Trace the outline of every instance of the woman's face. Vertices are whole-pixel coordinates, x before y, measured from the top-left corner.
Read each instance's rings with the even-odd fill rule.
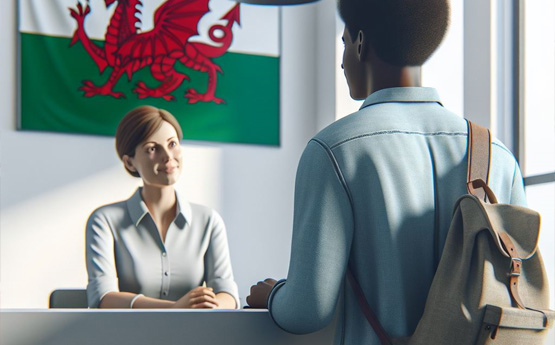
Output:
[[[147,185],[161,187],[172,185],[176,183],[181,173],[182,165],[181,148],[176,130],[170,123],[163,121],[159,129],[148,138],[136,147],[134,157],[130,157],[126,155],[123,158],[124,162],[129,169],[139,173],[145,186]]]

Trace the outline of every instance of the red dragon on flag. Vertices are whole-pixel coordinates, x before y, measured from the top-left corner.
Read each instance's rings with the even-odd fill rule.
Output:
[[[148,66],[153,77],[161,83],[155,87],[148,87],[143,81],[139,81],[133,91],[141,98],[158,97],[170,101],[176,98],[170,94],[186,80],[191,80],[187,75],[176,71],[175,65],[178,61],[188,68],[208,74],[208,85],[205,94],[189,88],[185,95],[189,103],[206,102],[224,103],[224,100],[215,96],[217,77],[217,73],[223,73],[222,69],[212,60],[226,53],[233,39],[232,26],[236,23],[240,25],[239,3],[235,6],[220,19],[227,21],[227,25],[216,24],[211,26],[208,33],[211,40],[218,45],[211,45],[199,42],[188,42],[191,37],[198,35],[198,22],[209,11],[208,0],[166,0],[154,13],[154,28],[146,32],[139,32],[140,20],[135,16],[141,12],[136,7],[142,5],[141,0],[104,0],[107,8],[117,1],[117,6],[111,18],[106,32],[104,46],[100,46],[91,41],[85,30],[84,23],[87,16],[91,11],[88,5],[83,6],[79,1],[76,9],[70,8],[70,15],[78,22],[70,46],[79,41],[97,65],[101,73],[108,67],[113,68],[108,81],[102,86],[95,85],[87,79],[79,89],[84,91],[84,96],[108,95],[118,98],[125,98],[124,93],[114,91],[113,88],[124,72],[130,81],[136,71]]]

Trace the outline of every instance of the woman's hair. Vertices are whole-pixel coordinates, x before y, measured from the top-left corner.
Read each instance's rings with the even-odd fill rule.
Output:
[[[449,0],[337,0],[339,12],[352,39],[356,40],[359,31],[362,31],[378,57],[389,64],[397,66],[420,66],[430,57],[440,44],[447,30],[449,22]]]
[[[176,130],[179,140],[183,138],[182,130],[176,118],[166,110],[160,109],[150,106],[140,106],[127,113],[120,122],[116,131],[115,140],[116,150],[121,160],[125,154],[130,157],[134,157],[136,147],[150,136],[161,127],[163,121],[170,123]],[[131,171],[126,167],[126,170],[133,176],[140,177],[139,173]]]

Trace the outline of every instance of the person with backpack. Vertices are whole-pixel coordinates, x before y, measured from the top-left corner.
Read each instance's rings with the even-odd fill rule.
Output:
[[[360,110],[329,125],[309,141],[300,160],[296,177],[293,231],[290,265],[286,280],[265,279],[252,287],[246,303],[255,308],[268,308],[271,316],[278,326],[289,332],[300,334],[313,332],[326,326],[338,315],[335,344],[380,344],[380,340],[368,322],[346,277],[349,268],[359,285],[369,305],[385,330],[392,337],[411,336],[423,314],[430,287],[440,259],[457,199],[467,193],[467,144],[468,124],[463,117],[444,108],[436,89],[421,87],[421,66],[435,51],[444,37],[449,21],[449,0],[338,0],[339,12],[345,23],[343,66],[352,99],[365,100]],[[499,140],[492,138],[489,185],[500,203],[526,206],[522,175],[515,157]]]

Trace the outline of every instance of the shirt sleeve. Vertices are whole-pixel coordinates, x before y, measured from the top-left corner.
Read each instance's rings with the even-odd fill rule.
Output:
[[[119,292],[117,275],[115,266],[114,249],[114,238],[108,221],[103,213],[97,210],[89,217],[86,227],[86,263],[88,275],[87,295],[89,308],[98,308],[101,300],[108,292]]]
[[[511,192],[511,196],[510,203],[514,205],[518,205],[520,206],[527,207],[527,203],[524,186],[524,181],[518,164],[515,160],[515,168],[513,178],[513,182]]]
[[[332,321],[348,262],[354,227],[352,209],[348,191],[333,154],[325,144],[312,140],[307,146],[301,158],[296,177],[293,233],[290,263],[287,280],[279,284],[273,289],[268,302],[268,307],[275,322],[283,329],[291,333],[302,334],[313,332],[326,326]]]
[[[212,215],[210,218],[210,222],[209,226],[211,231],[210,243],[206,252],[204,260],[206,285],[213,288],[215,293],[225,292],[231,295],[235,300],[236,304],[236,308],[240,308],[240,304],[237,284],[234,280],[231,263],[227,237],[225,226],[221,217],[216,211],[212,211]]]

